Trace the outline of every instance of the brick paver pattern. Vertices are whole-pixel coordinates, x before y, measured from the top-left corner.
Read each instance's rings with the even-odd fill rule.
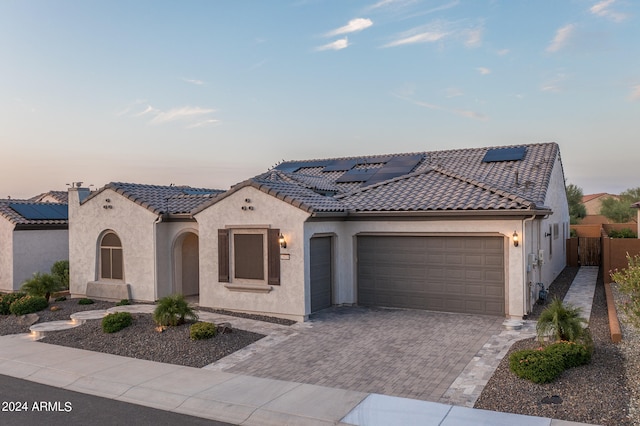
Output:
[[[270,378],[437,402],[490,337],[501,332],[504,318],[476,315],[440,313],[431,311],[397,310],[374,308],[350,307],[335,307],[314,315],[310,327],[301,330],[284,341],[255,353],[224,371],[260,377]]]

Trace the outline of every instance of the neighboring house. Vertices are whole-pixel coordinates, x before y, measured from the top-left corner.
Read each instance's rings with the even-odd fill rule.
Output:
[[[602,205],[603,200],[610,198],[619,199],[619,196],[617,195],[605,193],[599,193],[595,194],[584,195],[582,199],[582,203],[585,207],[587,216],[599,216]],[[601,223],[610,223],[607,221],[605,222],[598,222]]]
[[[192,211],[198,223],[200,262],[200,305],[304,320],[312,313],[332,305],[351,304],[485,314],[520,319],[530,311],[538,296],[538,282],[548,286],[566,265],[565,241],[569,231],[569,214],[559,147],[555,142],[515,146],[461,149],[443,151],[284,162],[267,172],[239,184]]]
[[[37,202],[29,200],[21,200],[5,199],[0,201],[0,292],[14,292],[20,289],[23,282],[31,277],[35,272],[49,273],[51,267],[56,261],[68,259],[68,219],[66,203]]]
[[[68,191],[49,191],[36,196],[29,199],[29,201],[38,202],[43,202],[60,203],[67,204],[68,200]]]
[[[196,296],[199,292],[199,262],[198,225],[189,212],[203,203],[209,201],[223,191],[183,186],[164,186],[122,183],[110,183],[93,193],[76,183],[69,190],[69,211],[70,291],[72,296],[93,297],[110,300],[118,300],[129,298],[140,301],[154,301],[164,296],[177,293],[187,296]]]
[[[638,202],[633,204],[632,203],[632,207],[638,209],[637,212],[637,219],[636,221],[638,225],[637,228],[637,235],[639,239],[640,237],[640,202]]]

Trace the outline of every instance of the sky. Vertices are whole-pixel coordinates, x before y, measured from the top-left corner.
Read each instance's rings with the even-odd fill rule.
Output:
[[[281,161],[511,145],[554,141],[559,143],[566,182],[580,187],[584,194],[615,193],[640,186],[640,2],[635,0],[212,0],[208,1],[120,0],[0,0],[0,198],[26,198],[51,190],[65,190],[70,183],[79,181],[96,189],[112,181],[167,185],[171,184],[224,189],[269,169]]]

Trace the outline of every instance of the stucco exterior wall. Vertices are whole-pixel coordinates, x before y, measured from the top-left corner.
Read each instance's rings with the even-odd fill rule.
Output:
[[[111,189],[107,189],[98,195],[86,200],[83,204],[79,205],[76,191],[69,190],[69,249],[70,271],[70,288],[71,296],[85,296],[87,282],[100,280],[98,275],[99,246],[100,240],[105,231],[113,230],[121,240],[123,251],[124,281],[130,285],[131,296],[134,300],[147,301],[156,301],[155,287],[156,277],[156,260],[154,223],[159,217],[145,208],[129,200]]]
[[[200,305],[209,307],[251,312],[267,313],[271,315],[301,320],[305,318],[305,255],[304,222],[309,215],[302,210],[252,187],[245,187],[195,215],[199,225],[200,257]],[[282,284],[269,286],[271,290],[267,292],[244,291],[232,290],[224,283],[218,281],[218,246],[217,241],[218,229],[230,228],[234,230],[280,229],[287,242],[287,249],[281,249],[280,271]],[[234,283],[233,275],[230,280]]]
[[[13,234],[14,224],[10,222],[2,217],[0,217],[0,291],[6,292],[10,292],[14,291],[13,268]]]
[[[29,278],[36,272],[49,273],[52,266],[56,261],[63,260],[67,260],[69,255],[68,234],[67,230],[62,229],[58,230],[16,230],[13,234],[13,257],[13,279],[14,289],[19,289],[24,281]]]
[[[506,312],[509,317],[522,317],[524,313],[524,283],[521,265],[522,257],[522,248],[513,246],[510,239],[515,229],[522,235],[521,220],[504,219],[506,220],[450,220],[390,221],[386,220],[374,221],[322,222],[309,222],[305,224],[305,236],[308,247],[308,239],[317,234],[336,233],[334,248],[338,251],[334,255],[336,270],[334,274],[334,304],[348,304],[357,303],[357,282],[356,239],[359,234],[393,234],[447,236],[461,235],[470,236],[499,236],[505,238],[505,274],[507,301]],[[310,271],[306,268],[305,283],[310,281]],[[307,249],[307,263],[309,254]]]
[[[157,256],[156,260],[157,270],[157,299],[169,295],[181,292],[178,284],[180,279],[177,275],[181,272],[181,265],[179,241],[181,236],[185,233],[192,233],[198,236],[198,222],[186,221],[184,222],[161,222],[156,225],[156,246]]]

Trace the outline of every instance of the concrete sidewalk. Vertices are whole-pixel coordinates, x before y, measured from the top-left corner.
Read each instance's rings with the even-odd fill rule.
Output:
[[[271,379],[261,378],[154,362],[46,344],[35,341],[28,334],[0,336],[0,374],[80,392],[184,414],[242,425],[368,425],[522,425],[570,425],[574,423],[544,418],[501,413],[436,403]]]

